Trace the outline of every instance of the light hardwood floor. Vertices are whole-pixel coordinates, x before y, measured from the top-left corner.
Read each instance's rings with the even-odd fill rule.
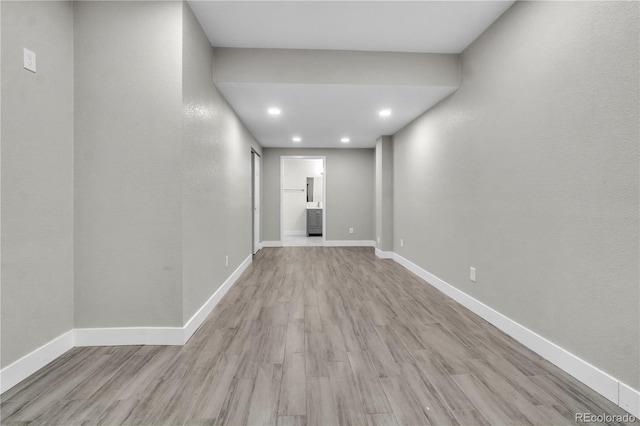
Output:
[[[423,425],[533,425],[573,424],[574,413],[623,414],[621,410],[392,261],[376,259],[372,248],[287,247],[261,250],[248,269],[185,346],[155,346],[74,348],[1,396],[2,425],[54,424],[63,425],[125,424],[228,425]]]

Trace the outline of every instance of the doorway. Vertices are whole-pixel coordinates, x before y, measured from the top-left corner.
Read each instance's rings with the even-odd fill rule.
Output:
[[[260,211],[261,177],[261,158],[259,154],[252,149],[251,152],[252,161],[251,159],[252,168],[251,166],[252,184],[252,252],[254,255],[261,249],[260,236]]]
[[[283,246],[321,246],[325,244],[326,236],[326,158],[322,156],[281,156],[280,169],[281,173],[280,216],[280,236]]]

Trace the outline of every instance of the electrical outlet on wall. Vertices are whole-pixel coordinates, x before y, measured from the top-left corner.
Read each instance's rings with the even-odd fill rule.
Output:
[[[474,267],[470,267],[470,279],[472,282],[476,282],[476,268]]]
[[[229,257],[227,254],[225,257],[225,267],[228,267],[229,263]]]
[[[354,233],[354,229],[355,228],[351,227],[349,229],[349,234],[353,234]]]
[[[401,237],[400,242],[400,247],[404,247],[404,241]]]
[[[381,238],[379,237],[377,237],[377,244],[380,244],[381,240]]]

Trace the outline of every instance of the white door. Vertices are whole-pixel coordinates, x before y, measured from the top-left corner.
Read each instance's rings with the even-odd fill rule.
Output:
[[[260,156],[252,150],[252,166],[253,176],[252,175],[253,198],[253,254],[256,254],[260,249],[260,198],[261,190],[260,192],[261,161]]]

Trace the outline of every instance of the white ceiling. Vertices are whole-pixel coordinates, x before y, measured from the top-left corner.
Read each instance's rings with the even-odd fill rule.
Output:
[[[446,53],[460,53],[509,7],[514,1],[207,1],[189,0],[190,4],[214,47],[314,49]]]
[[[509,7],[514,1],[223,1],[207,1],[189,0],[190,5],[214,47],[292,49],[351,50],[397,52],[460,53]],[[393,134],[454,91],[455,87],[384,85],[322,84],[267,84],[258,81],[238,83],[217,82],[218,88],[263,147],[344,147],[371,148],[379,136]],[[276,118],[265,113],[270,105],[282,108],[282,114]],[[392,108],[392,116],[382,119],[377,114],[381,108]],[[352,139],[349,144],[340,143],[340,138],[346,135]],[[302,143],[291,142],[293,135],[302,137]]]

